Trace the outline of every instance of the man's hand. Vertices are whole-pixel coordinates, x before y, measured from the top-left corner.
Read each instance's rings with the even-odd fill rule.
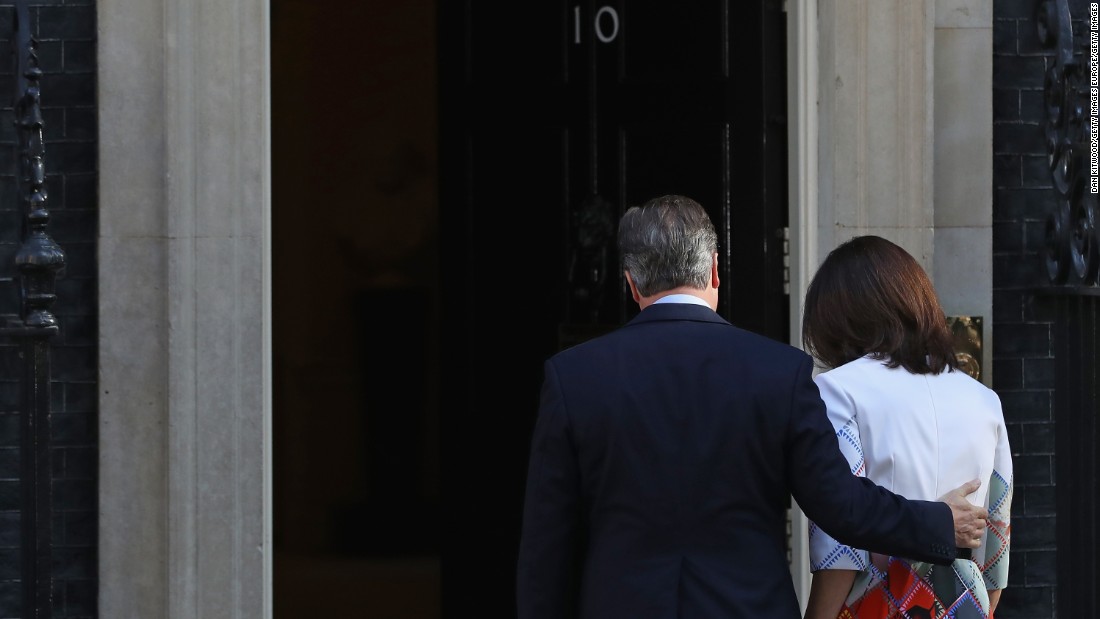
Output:
[[[978,548],[980,544],[987,525],[988,513],[985,508],[972,505],[966,498],[981,486],[980,480],[973,480],[949,492],[940,499],[950,507],[954,524],[956,546],[960,548]]]

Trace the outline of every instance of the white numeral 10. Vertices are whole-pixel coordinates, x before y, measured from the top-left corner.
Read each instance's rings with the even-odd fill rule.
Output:
[[[616,38],[619,30],[619,19],[617,13],[613,7],[607,6],[603,6],[596,13],[593,22],[593,28],[597,38],[603,43],[610,43]],[[579,5],[574,7],[574,44],[580,44],[581,40],[581,9]],[[610,32],[605,31],[603,15],[609,16],[610,26]]]

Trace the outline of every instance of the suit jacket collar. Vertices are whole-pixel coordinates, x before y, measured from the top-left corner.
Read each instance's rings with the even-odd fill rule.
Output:
[[[686,320],[724,324],[730,323],[708,307],[689,303],[659,303],[648,306],[626,324],[631,325],[649,322]]]

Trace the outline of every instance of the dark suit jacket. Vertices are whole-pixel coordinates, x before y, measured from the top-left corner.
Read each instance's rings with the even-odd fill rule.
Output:
[[[800,614],[790,575],[786,551],[786,513],[791,495],[810,518],[840,541],[859,548],[941,564],[950,563],[956,556],[951,510],[943,503],[907,501],[851,473],[811,376],[812,360],[802,351],[734,327],[705,306],[656,303],[616,331],[561,352],[547,360],[539,413],[532,444],[517,574],[519,619],[677,619],[798,618]]]

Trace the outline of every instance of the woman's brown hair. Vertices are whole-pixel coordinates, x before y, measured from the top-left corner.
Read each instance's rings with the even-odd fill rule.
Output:
[[[868,235],[856,237],[840,245],[829,254],[812,279],[805,298],[802,337],[805,350],[828,367],[837,367],[866,355],[883,360],[892,368],[902,367],[914,374],[936,374],[957,367],[952,338],[932,283],[919,263],[901,247],[881,237]]]

